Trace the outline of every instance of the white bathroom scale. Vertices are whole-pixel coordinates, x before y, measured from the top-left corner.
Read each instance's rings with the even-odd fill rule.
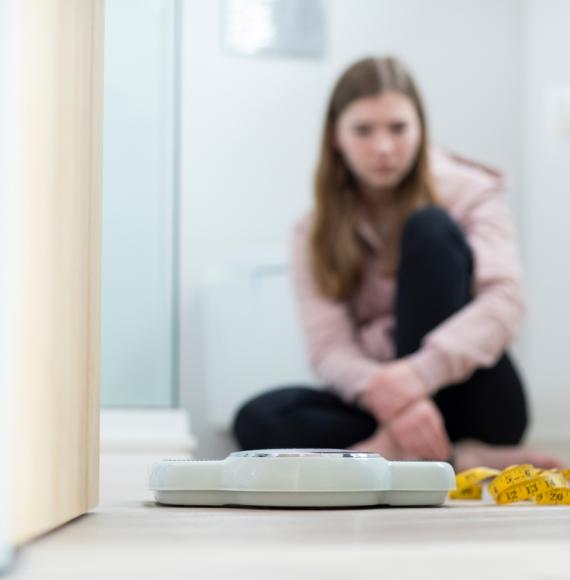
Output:
[[[149,484],[157,503],[181,506],[246,506],[269,507],[319,507],[323,508],[369,506],[439,506],[443,504],[449,491],[455,489],[455,474],[451,465],[444,462],[420,461],[389,461],[378,454],[337,449],[266,449],[232,453],[225,460],[163,460],[152,465]]]

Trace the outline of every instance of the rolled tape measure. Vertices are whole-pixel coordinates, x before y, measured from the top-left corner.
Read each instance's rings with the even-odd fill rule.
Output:
[[[456,490],[449,492],[450,499],[477,500],[482,499],[483,487],[488,483],[489,493],[498,505],[502,505],[524,501],[533,501],[537,504],[544,505],[570,505],[570,470],[541,470],[530,464],[512,466],[502,471],[485,467],[477,467],[459,473],[456,477]]]

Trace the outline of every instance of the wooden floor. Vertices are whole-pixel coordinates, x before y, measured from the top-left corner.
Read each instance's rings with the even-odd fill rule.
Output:
[[[515,578],[519,580],[570,580],[570,507],[542,507],[531,505],[496,506],[489,503],[452,502],[440,508],[305,510],[159,507],[145,489],[147,469],[153,458],[115,455],[102,458],[102,495],[100,508],[26,546],[18,555],[9,579],[76,580],[128,578],[166,580],[214,578],[274,580],[380,578],[416,579],[429,578],[464,580],[470,578]]]

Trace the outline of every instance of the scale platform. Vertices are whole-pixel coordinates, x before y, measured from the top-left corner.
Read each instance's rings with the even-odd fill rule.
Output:
[[[266,449],[232,453],[225,460],[163,460],[154,464],[150,476],[149,485],[158,504],[185,506],[246,506],[269,507],[369,507],[382,505],[393,506],[439,506],[443,504],[449,491],[455,489],[455,472],[450,464],[443,462],[421,461],[389,461],[378,454],[337,449]]]

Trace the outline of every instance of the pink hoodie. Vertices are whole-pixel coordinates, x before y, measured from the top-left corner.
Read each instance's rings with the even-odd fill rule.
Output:
[[[501,193],[503,182],[501,175],[490,169],[435,148],[431,153],[431,166],[437,193],[441,204],[460,227],[474,253],[475,262],[473,300],[461,310],[438,326],[424,338],[421,348],[407,358],[432,392],[446,386],[466,380],[477,368],[493,366],[512,341],[524,314],[524,301],[521,285],[521,270],[511,217]],[[293,276],[311,364],[316,375],[326,384],[331,385],[345,401],[350,402],[365,389],[384,363],[395,358],[394,334],[395,279],[383,275],[381,244],[364,222],[360,232],[378,247],[380,254],[368,263],[361,289],[348,302],[337,302],[323,297],[317,290],[310,270],[308,246],[311,224],[310,214],[295,227],[293,243]]]

